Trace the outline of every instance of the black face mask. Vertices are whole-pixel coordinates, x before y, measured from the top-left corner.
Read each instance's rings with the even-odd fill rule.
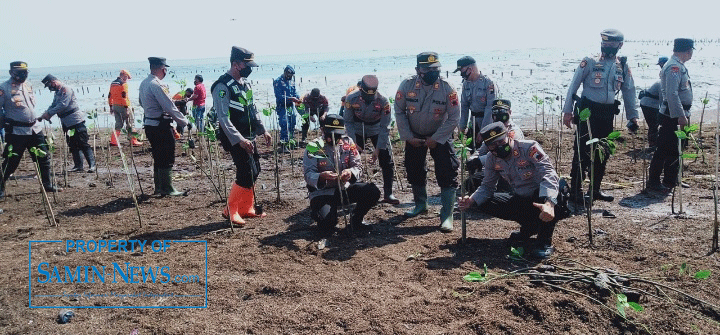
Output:
[[[28,76],[28,71],[15,71],[12,76],[15,81],[19,83],[24,83],[26,80]]]
[[[467,80],[470,76],[470,71],[461,71],[460,76],[461,74],[462,79]]]
[[[239,75],[242,77],[247,78],[252,72],[252,67],[248,66],[239,71]]]
[[[503,159],[509,156],[511,152],[511,149],[509,143],[507,143],[502,145],[498,145],[492,152],[494,155],[502,159]]]
[[[292,73],[285,73],[285,79],[288,80],[292,79],[292,78],[294,74]]]
[[[362,94],[361,92],[361,98],[368,104],[369,104],[374,101],[375,97],[375,95],[373,94],[368,94],[363,92]]]
[[[510,116],[506,111],[497,111],[492,114],[493,121],[496,122],[502,122],[504,123],[508,121]]]
[[[608,46],[601,46],[601,53],[606,56],[609,57],[615,57],[620,48]]]
[[[48,89],[53,92],[58,91],[58,87],[56,85],[52,84],[48,86]]]
[[[326,145],[328,144],[331,146],[335,146],[336,142],[340,137],[340,135],[334,134],[330,131],[325,131],[324,134],[325,143]]]
[[[431,71],[420,75],[422,80],[426,85],[430,85],[434,83],[439,77],[440,75],[440,71]]]

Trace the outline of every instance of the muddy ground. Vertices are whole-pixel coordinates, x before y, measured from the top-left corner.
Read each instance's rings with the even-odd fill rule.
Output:
[[[541,282],[524,275],[497,277],[509,272],[542,265],[532,260],[512,260],[506,238],[518,225],[470,211],[467,218],[467,242],[461,244],[460,214],[456,212],[455,231],[447,235],[438,231],[439,192],[430,163],[429,184],[431,212],[418,218],[403,219],[401,213],[411,206],[412,196],[404,179],[395,192],[402,202],[400,206],[378,205],[365,218],[376,225],[370,235],[354,236],[343,228],[319,251],[315,224],[310,220],[299,150],[281,157],[280,201],[276,200],[273,159],[265,145],[257,196],[268,215],[263,219],[249,219],[246,227],[232,231],[221,215],[223,205],[212,185],[177,143],[176,187],[190,192],[186,198],[141,197],[139,208],[144,226],[140,226],[116,147],[109,161],[113,184],[109,187],[108,168],[102,153],[98,148],[100,174],[70,173],[64,191],[50,196],[58,226],[51,226],[46,216],[34,171],[27,156],[7,188],[8,196],[0,205],[5,210],[0,216],[1,261],[0,282],[0,326],[3,333],[75,334],[88,333],[129,334],[492,334],[629,334],[651,332],[655,334],[720,334],[720,261],[717,253],[709,255],[714,211],[711,188],[714,165],[711,133],[706,128],[704,138],[708,146],[705,164],[701,159],[687,166],[685,180],[692,188],[683,190],[684,216],[671,214],[671,199],[641,193],[643,160],[638,150],[644,142],[641,134],[634,142],[625,133],[610,161],[604,187],[617,198],[613,203],[596,202],[593,214],[594,244],[589,245],[586,215],[576,215],[559,223],[553,240],[558,252],[545,262],[560,269],[577,270],[591,277],[596,275],[588,267],[605,273],[619,272],[630,278],[630,285],[639,295],[643,312],[627,311],[627,320],[616,313],[616,295],[605,293],[582,280]],[[61,264],[103,264],[133,261],[180,267],[202,274],[201,282],[191,285],[141,285],[144,290],[160,292],[169,288],[178,293],[195,294],[207,287],[207,309],[113,309],[71,308],[76,316],[67,324],[57,324],[58,309],[29,308],[29,240],[207,240],[207,282],[204,276],[204,249],[190,246],[173,253],[138,252],[121,254],[69,253],[58,245],[33,244],[32,266],[39,260]],[[153,306],[204,305],[202,298],[171,299],[151,298],[120,302],[109,299],[57,297],[34,300],[33,304],[65,306],[130,305],[134,303]],[[133,285],[87,284],[42,285],[33,281],[33,292],[126,290]],[[146,146],[133,151],[144,193],[152,193],[152,159]],[[555,144],[557,133],[526,131],[527,136],[540,141],[548,154],[556,160]],[[570,171],[572,133],[565,131],[559,173],[566,177]],[[471,272],[483,272],[486,264],[490,282],[466,282],[462,277]],[[223,152],[220,160],[229,186],[234,172],[231,159]],[[59,185],[65,185],[57,152],[54,158]],[[710,278],[702,280],[691,277],[700,270],[712,270]],[[667,287],[650,285],[635,277],[653,281]],[[380,186],[382,177],[376,172],[373,179]],[[602,217],[603,209],[618,217]],[[399,175],[404,176],[403,164],[397,164]]]

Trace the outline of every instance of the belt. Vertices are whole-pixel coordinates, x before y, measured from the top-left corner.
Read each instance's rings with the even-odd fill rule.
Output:
[[[35,125],[36,121],[30,123],[26,122],[22,122],[6,118],[4,121],[5,121],[5,124],[11,126],[16,127],[31,127]]]
[[[361,119],[354,115],[353,115],[355,122],[359,122],[364,124],[367,125],[374,125],[378,124],[381,120],[382,119],[375,120],[377,121],[367,122]]]
[[[471,112],[471,115],[475,117],[484,117],[485,112],[483,111],[481,112]]]
[[[59,113],[57,114],[59,118],[64,118],[78,111],[80,109],[78,108],[75,109],[61,113]]]
[[[692,104],[682,104],[683,110],[685,111],[689,111],[691,108]],[[669,108],[668,102],[667,101],[663,101],[663,105]]]

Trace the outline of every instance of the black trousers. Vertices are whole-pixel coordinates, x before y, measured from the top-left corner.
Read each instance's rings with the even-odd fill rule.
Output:
[[[340,193],[337,189],[333,195],[323,195],[312,198],[310,202],[311,213],[311,217],[317,222],[319,230],[324,234],[331,233],[335,226],[337,225],[338,217],[337,209],[341,202]],[[346,204],[356,203],[356,206],[352,213],[353,220],[357,222],[361,222],[363,218],[372,207],[376,205],[380,197],[380,190],[372,183],[354,183],[343,192],[343,196]]]
[[[76,152],[91,148],[90,147],[89,142],[89,137],[86,126],[84,121],[80,123],[69,127],[63,126],[63,131],[66,135],[66,142],[71,152]],[[73,136],[68,136],[68,130],[70,130],[74,128],[74,132]]]
[[[438,143],[434,149],[430,149],[430,154],[435,163],[435,173],[438,184],[442,188],[455,188],[458,186],[457,179],[459,164],[460,164],[450,141],[442,144]],[[405,166],[409,183],[412,185],[425,185],[427,180],[427,166],[426,155],[429,148],[425,146],[415,147],[406,142],[405,149]]]
[[[656,146],[658,138],[659,114],[659,109],[646,106],[641,106],[644,118],[647,124],[648,128],[648,140],[650,146]]]
[[[660,125],[658,133],[657,148],[652,158],[649,168],[649,183],[660,183],[660,175],[664,172],[663,184],[669,187],[673,187],[678,184],[679,161],[680,152],[678,149],[678,139],[675,133],[678,128],[678,119],[669,117],[659,113],[659,117]]]
[[[573,149],[574,153],[571,171],[571,192],[582,193],[582,182],[590,171],[591,156],[590,158],[590,145],[585,144],[590,139],[586,121],[580,121],[577,126]],[[613,123],[615,114],[611,109],[614,105],[596,104],[591,102],[594,106],[587,106],[591,111],[591,115],[589,119],[593,138],[606,138],[613,130]],[[599,152],[594,152],[594,176],[593,191],[598,192],[605,173],[606,164],[610,156],[608,148],[603,148],[605,156],[601,161]],[[579,135],[579,144],[578,141],[578,133]],[[578,144],[580,149],[578,152]]]
[[[175,139],[170,124],[164,122],[159,126],[146,126],[144,127],[147,138],[150,143],[154,166],[157,169],[165,169],[173,167],[175,160]]]
[[[540,199],[537,191],[533,197],[523,197],[513,194],[496,192],[493,197],[481,205],[481,210],[488,214],[501,219],[514,221],[519,223],[521,227],[520,232],[527,237],[537,234],[538,242],[542,243],[551,244],[552,237],[556,224],[559,219],[558,212],[552,221],[548,222],[543,222],[539,217],[540,213],[540,209],[534,207],[533,203],[544,203],[544,199]]]
[[[256,143],[253,140],[254,148],[252,155],[251,155],[238,144],[231,147],[229,151],[230,153],[236,168],[236,176],[235,183],[239,186],[246,188],[252,188],[259,175],[260,171],[259,153],[258,152]]]
[[[476,135],[480,132],[484,115],[482,116],[474,116],[471,114],[469,119],[469,123],[465,134],[466,138],[472,138],[473,140],[469,147],[475,149],[481,148],[482,142],[477,142]]]
[[[309,130],[310,124],[311,123],[309,119],[308,117],[308,119],[304,119],[304,122],[301,127],[301,141],[305,141],[307,139],[307,135]]]
[[[383,190],[386,196],[393,193],[392,192],[394,163],[391,157],[391,154],[388,148],[384,149],[380,149],[378,157],[379,163],[382,170],[384,186],[383,184]],[[364,139],[362,134],[355,134],[355,138],[358,148],[362,151],[364,150],[367,138],[371,140],[373,146],[377,148],[378,139],[379,135],[367,136]]]
[[[45,186],[50,186],[50,163],[47,143],[43,132],[36,133],[31,135],[18,135],[12,134],[12,130],[7,127],[5,137],[6,145],[3,153],[2,172],[2,181],[3,185],[10,175],[14,173],[18,167],[25,150],[27,149],[33,162],[37,161],[40,169],[41,177],[42,181]],[[38,158],[30,149],[36,147],[46,152],[48,154]],[[10,155],[11,148],[13,155]]]

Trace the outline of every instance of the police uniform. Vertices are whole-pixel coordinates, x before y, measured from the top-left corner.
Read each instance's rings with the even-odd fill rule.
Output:
[[[281,140],[287,142],[289,138],[288,136],[288,132],[293,133],[292,137],[294,137],[294,133],[296,122],[294,111],[294,103],[290,98],[295,98],[300,99],[296,91],[294,76],[295,70],[288,64],[283,72],[291,71],[293,75],[290,79],[286,79],[284,73],[273,81],[274,92],[276,100],[276,111],[278,115],[278,122],[280,126],[281,133],[280,134]]]
[[[495,85],[491,79],[479,72],[479,77],[473,81],[466,79],[463,80],[461,99],[461,114],[459,126],[460,130],[463,131],[469,127],[470,131],[465,134],[469,138],[475,138],[481,129],[488,124],[493,122],[491,115],[491,105],[496,99],[496,89]],[[476,64],[475,60],[469,56],[461,57],[457,62],[457,67],[454,72],[460,71],[464,67],[471,65]],[[468,119],[470,119],[470,123],[468,126]],[[473,142],[473,147],[477,147]]]
[[[73,89],[63,84],[55,91],[53,102],[46,112],[49,118],[56,114],[60,118],[63,131],[65,134],[67,143],[73,158],[74,166],[70,171],[74,171],[78,172],[83,170],[83,154],[89,165],[88,172],[94,172],[95,166],[95,159],[92,149],[88,143],[89,138],[86,125],[85,126],[86,114],[78,106],[76,97]],[[52,82],[58,80],[54,76],[48,75],[42,80],[46,88]]]
[[[338,222],[337,208],[341,203],[341,196],[339,188],[335,182],[320,181],[320,174],[327,171],[338,172],[349,169],[352,175],[349,181],[342,187],[343,191],[342,196],[347,204],[356,203],[356,206],[351,215],[353,228],[368,229],[361,221],[366,214],[377,202],[380,197],[380,190],[372,183],[366,183],[360,182],[361,172],[361,158],[357,147],[352,139],[344,134],[343,119],[338,115],[331,115],[327,115],[323,123],[323,130],[327,132],[331,131],[341,138],[335,146],[330,143],[324,143],[324,147],[316,153],[312,153],[306,149],[303,158],[304,176],[309,192],[310,205],[312,218],[317,222],[321,234],[330,234]],[[340,165],[336,171],[336,161]]]
[[[662,101],[659,113],[658,147],[654,154],[649,167],[649,186],[658,186],[660,182],[660,176],[664,170],[663,186],[671,188],[677,185],[679,168],[678,159],[680,155],[678,148],[678,139],[675,133],[678,129],[678,118],[683,117],[689,118],[693,95],[689,72],[683,63],[675,53],[663,67],[660,78],[661,83]],[[694,41],[689,39],[680,38],[675,40],[674,52],[684,52],[694,49]]]
[[[389,127],[391,120],[391,108],[387,99],[377,91],[374,92],[374,100],[368,103],[362,97],[362,92],[359,90],[350,94],[345,101],[345,112],[343,116],[345,123],[347,134],[354,137],[362,151],[365,147],[366,139],[369,137],[375,148],[379,150],[379,164],[382,170],[384,186],[383,187],[385,199],[390,199],[393,193],[392,189],[394,165],[389,148]]]
[[[37,122],[37,116],[34,111],[35,105],[35,99],[31,85],[26,81],[16,84],[12,78],[0,85],[0,124],[4,126],[6,143],[3,155],[2,170],[0,174],[4,174],[1,179],[0,186],[0,198],[4,197],[4,190],[5,182],[10,175],[14,173],[18,166],[24,152],[27,148],[33,161],[38,161],[43,186],[48,191],[56,190],[50,179],[50,165],[49,154],[42,157],[36,157],[30,149],[36,147],[48,153],[48,149],[41,122]],[[27,71],[27,63],[18,61],[10,64],[11,71]],[[8,158],[11,150],[15,154]]]
[[[564,205],[565,199],[558,200],[560,180],[548,156],[536,141],[528,140],[513,140],[508,149],[512,152],[505,158],[501,158],[491,153],[487,157],[482,184],[470,197],[484,212],[499,218],[518,222],[521,226],[519,235],[515,234],[514,238],[518,238],[525,241],[531,236],[537,234],[537,242],[541,250],[550,248],[553,233],[557,221],[567,215],[566,207],[555,206],[555,217],[549,222],[543,222],[539,217],[541,211],[532,204],[537,203],[542,204],[549,201],[555,205]],[[501,122],[494,122],[481,130],[482,136],[486,143],[502,140],[506,135],[507,130]],[[512,192],[502,193],[496,192],[496,187],[500,179],[507,181],[512,188]]]
[[[454,150],[451,137],[459,122],[460,110],[457,93],[451,84],[441,77],[429,84],[425,83],[420,74],[405,79],[399,86],[395,99],[395,113],[400,139],[406,141],[416,138],[421,139],[427,139],[431,138],[438,143],[435,148],[430,149],[430,153],[435,162],[435,173],[438,184],[441,188],[441,197],[444,201],[441,213],[442,231],[447,232],[452,231],[452,208],[455,198],[454,193],[457,186],[457,170],[459,166],[459,162]],[[412,186],[416,208],[404,214],[411,217],[427,210],[427,196],[426,191],[427,169],[426,156],[428,148],[425,144],[417,148],[408,143],[405,147],[405,166],[409,182]],[[437,53],[431,52],[423,52],[417,56],[417,67],[439,70],[440,64]]]
[[[648,127],[648,141],[650,147],[655,147],[657,141],[658,121],[659,115],[658,117],[661,96],[660,88],[661,86],[660,81],[656,81],[651,87],[644,91],[644,95],[640,100],[640,105],[643,115]]]
[[[144,112],[144,127],[147,138],[150,143],[153,159],[156,193],[176,195],[176,191],[172,187],[172,169],[175,159],[175,140],[171,124],[173,120],[179,125],[187,125],[188,121],[185,117],[177,108],[169,95],[169,88],[156,76],[151,73],[141,83],[139,89],[139,99]],[[165,58],[149,57],[150,66],[167,66]]]
[[[587,57],[580,63],[569,86],[563,113],[567,115],[576,115],[575,119],[578,124],[577,113],[587,108],[591,111],[590,122],[593,138],[606,138],[613,130],[614,115],[619,114],[619,101],[615,99],[618,92],[622,91],[627,120],[638,118],[638,109],[634,83],[632,75],[624,57],[607,57],[600,56],[592,58]],[[579,143],[577,136],[573,146],[574,152],[571,175],[572,181],[572,189],[576,197],[581,197],[582,189],[582,182],[585,178],[585,174],[589,171],[590,160],[590,146],[585,143],[589,140],[587,122],[579,122],[576,130],[579,134]],[[604,155],[605,159],[600,159],[600,154],[596,152],[595,157],[593,198],[611,202],[614,198],[599,191],[604,174],[609,152]],[[606,41],[623,42],[623,36],[619,31],[610,29],[602,32],[601,37]],[[574,96],[582,83],[583,89],[581,99],[573,106]],[[577,152],[580,145],[580,153]]]

